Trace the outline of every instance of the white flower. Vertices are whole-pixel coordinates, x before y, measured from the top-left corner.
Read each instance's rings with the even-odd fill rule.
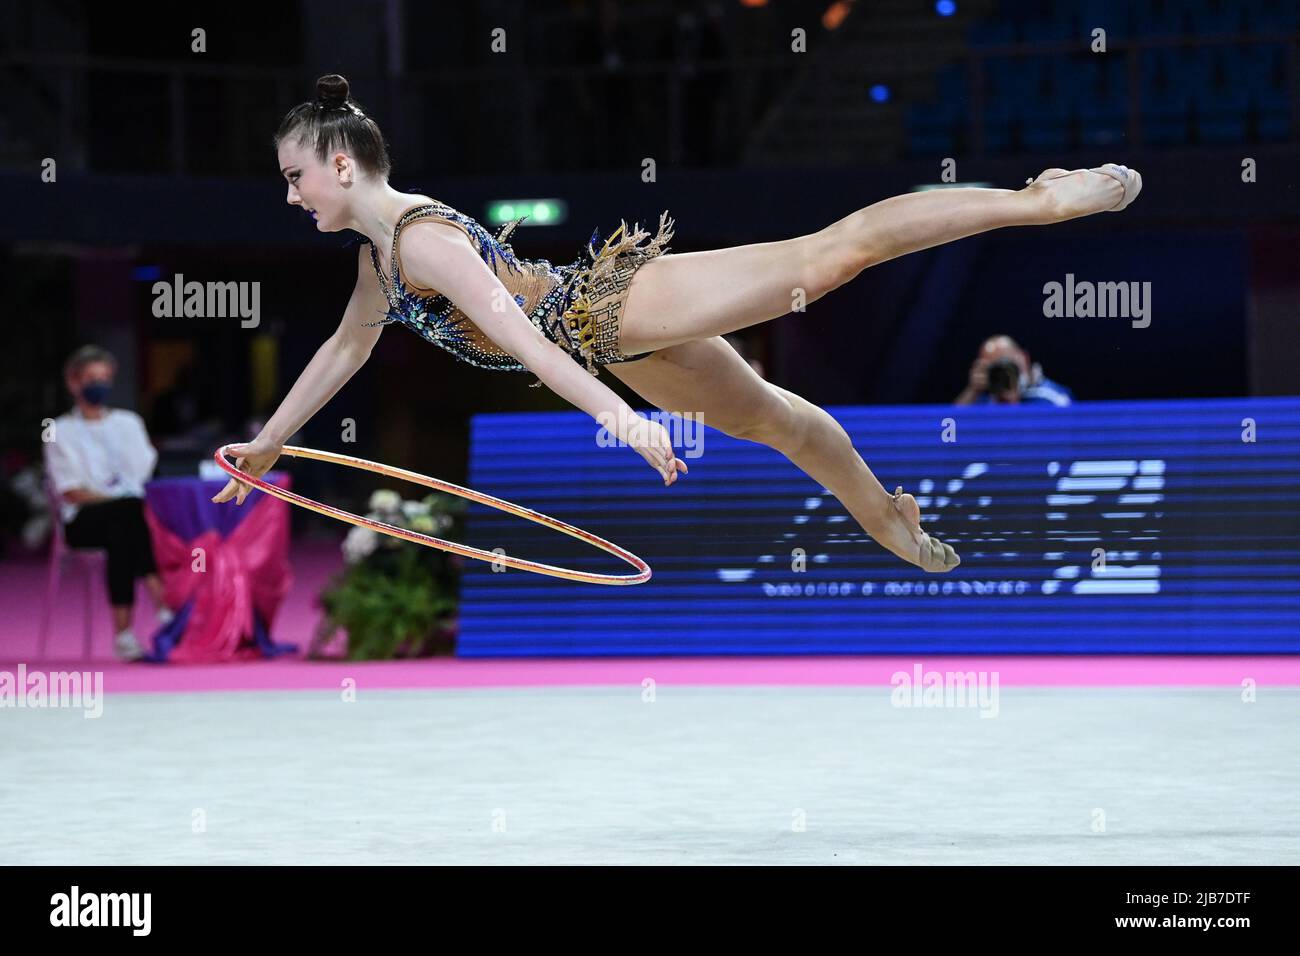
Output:
[[[390,489],[379,489],[372,493],[368,506],[369,510],[379,512],[396,512],[402,507],[402,499],[398,493]]]
[[[370,529],[354,525],[350,530],[343,543],[343,552],[347,563],[354,564],[371,554],[377,546],[380,535],[376,532]]]
[[[427,503],[419,501],[403,501],[401,507],[403,515],[407,521],[412,521],[418,517],[427,516],[429,513],[429,507]]]

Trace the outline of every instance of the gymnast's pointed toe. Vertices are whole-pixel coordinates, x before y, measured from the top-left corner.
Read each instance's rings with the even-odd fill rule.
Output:
[[[962,563],[960,557],[951,545],[939,541],[927,533],[921,548],[921,565],[924,570],[933,573],[945,573],[954,569]]]
[[[1068,170],[1053,168],[1045,170],[1025,188],[1040,197],[1042,222],[1060,222],[1105,211],[1118,212],[1128,207],[1136,198],[1142,187],[1142,176],[1136,171],[1120,164],[1108,163],[1095,168]]]

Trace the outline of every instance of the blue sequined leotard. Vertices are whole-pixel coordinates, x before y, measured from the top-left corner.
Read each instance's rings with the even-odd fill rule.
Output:
[[[593,233],[584,257],[566,265],[555,266],[545,259],[529,260],[517,258],[507,240],[522,218],[505,224],[495,237],[472,218],[438,201],[409,208],[399,219],[393,233],[390,275],[386,277],[371,242],[371,260],[389,305],[387,314],[375,324],[400,323],[463,361],[496,371],[529,371],[478,328],[460,308],[436,290],[409,285],[401,276],[399,246],[401,230],[412,222],[436,217],[463,230],[532,324],[596,376],[598,366],[637,360],[652,353],[626,355],[619,350],[619,324],[632,277],[639,266],[664,252],[672,234],[672,220],[662,213],[657,235],[652,238],[638,226],[629,231],[625,222],[597,249],[598,233]]]

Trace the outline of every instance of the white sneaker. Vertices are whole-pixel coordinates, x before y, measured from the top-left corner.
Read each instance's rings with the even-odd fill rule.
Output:
[[[145,653],[131,629],[126,629],[116,635],[114,642],[115,651],[119,659],[126,661],[135,661],[141,659]]]

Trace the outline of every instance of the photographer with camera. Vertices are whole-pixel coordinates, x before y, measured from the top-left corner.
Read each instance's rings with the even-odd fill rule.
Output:
[[[1031,364],[1029,354],[1008,335],[998,335],[989,338],[982,344],[972,365],[967,386],[953,402],[958,405],[981,404],[1031,404],[1063,407],[1072,404],[1072,394],[1070,390],[1046,377],[1038,363]]]

